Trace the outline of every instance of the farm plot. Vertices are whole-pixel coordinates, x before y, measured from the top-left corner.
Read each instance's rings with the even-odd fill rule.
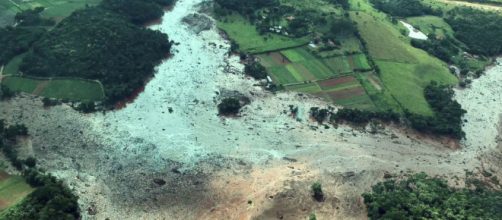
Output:
[[[375,107],[372,101],[368,95],[367,95],[365,90],[356,78],[352,76],[346,76],[342,77],[320,81],[318,83],[322,90],[321,95],[336,104],[351,108],[368,109],[374,109]]]
[[[368,62],[367,57],[363,54],[356,54],[348,57],[348,61],[351,67],[354,71],[366,71],[371,70],[371,67]]]
[[[325,59],[324,62],[327,66],[331,68],[332,70],[338,74],[344,74],[352,72],[352,69],[346,56],[341,56],[337,57],[334,57]]]
[[[103,89],[100,83],[94,81],[75,79],[35,79],[16,76],[6,76],[2,82],[2,86],[6,86],[13,91],[28,93],[45,97],[80,101],[84,100],[97,101],[104,99],[104,94]]]
[[[261,63],[267,69],[275,83],[284,85],[314,81],[330,78],[336,75],[334,71],[325,65],[323,61],[317,58],[304,48],[300,46],[300,48],[289,49],[278,52],[271,52],[258,55]]]
[[[23,177],[19,176],[12,176],[8,174],[3,171],[0,171],[0,211],[5,210],[15,205],[34,190],[24,181]]]

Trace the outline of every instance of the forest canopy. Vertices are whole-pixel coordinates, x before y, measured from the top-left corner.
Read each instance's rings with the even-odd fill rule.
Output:
[[[429,14],[437,14],[441,12],[435,11],[429,6],[424,5],[420,0],[370,0],[373,5],[378,9],[382,11],[391,15],[400,17],[417,16]]]
[[[40,40],[34,43],[33,48],[24,59],[20,67],[21,71],[27,75],[45,77],[63,76],[68,77],[75,77],[101,81],[105,88],[108,103],[111,104],[130,95],[136,89],[142,86],[147,78],[152,77],[155,65],[170,53],[171,44],[167,35],[157,31],[149,30],[131,23],[121,15],[99,6],[76,11],[56,26],[53,30],[42,36]]]
[[[389,180],[375,185],[372,192],[363,194],[365,204],[368,206],[368,217],[371,219],[499,219],[502,214],[502,192],[498,191],[493,191],[485,186],[480,184],[472,187],[476,189],[456,189],[448,186],[447,182],[441,179],[428,177],[425,173],[420,173],[401,181]]]
[[[449,12],[446,20],[451,26],[455,32],[455,37],[467,45],[470,53],[492,56],[502,54],[502,16],[489,12],[484,12],[479,10],[467,8],[458,8]]]

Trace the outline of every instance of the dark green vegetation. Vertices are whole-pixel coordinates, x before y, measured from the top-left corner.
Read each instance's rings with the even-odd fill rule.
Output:
[[[405,180],[400,181],[390,180],[375,185],[372,192],[363,194],[365,204],[368,206],[368,217],[371,219],[499,219],[502,214],[502,192],[492,190],[483,184],[467,184],[469,187],[462,189],[456,189],[448,186],[446,181],[438,178],[430,178],[424,173],[414,175]],[[476,183],[480,181],[474,181]]]
[[[50,19],[42,18],[39,14],[44,11],[45,7],[36,7],[36,8],[23,11],[16,14],[15,19],[17,23],[17,26],[53,26],[55,23],[55,21]]]
[[[236,115],[238,114],[241,107],[242,107],[239,99],[235,98],[226,98],[222,100],[220,104],[218,104],[218,110],[220,115],[229,116]]]
[[[315,200],[320,202],[324,200],[324,192],[323,192],[321,183],[317,182],[314,182],[311,187],[313,195],[312,193],[312,197],[313,196]]]
[[[267,73],[265,68],[259,63],[252,63],[254,64],[249,64],[245,65],[245,71],[244,69],[245,74],[246,74],[255,78],[256,79],[264,79],[267,77]]]
[[[27,92],[52,98],[68,99],[74,101],[99,101],[105,99],[105,104],[111,106],[116,102],[129,96],[137,89],[143,86],[146,80],[153,76],[154,68],[158,63],[170,53],[171,42],[169,42],[167,35],[138,26],[152,20],[159,19],[163,13],[162,7],[172,4],[171,0],[146,1],[140,0],[128,1],[116,0],[106,0],[100,5],[75,11],[52,28],[46,33],[36,34],[29,32],[23,35],[16,33],[6,36],[5,45],[0,40],[0,47],[5,46],[20,45],[13,48],[2,50],[8,68],[9,74],[16,75],[18,71],[27,76],[38,77],[34,79],[15,77],[7,77],[3,84],[13,91]],[[44,15],[40,8],[20,12],[16,18],[23,22],[28,22],[32,25],[46,25]],[[19,32],[25,30],[20,27],[5,29]],[[38,30],[30,26],[29,30]]]
[[[0,66],[5,64],[17,55],[25,52],[29,50],[34,42],[40,38],[45,32],[45,29],[41,28],[15,27],[17,28],[7,27],[9,28],[0,28]]]
[[[486,12],[468,8],[458,8],[448,12],[448,15],[446,20],[451,26],[455,32],[455,37],[466,44],[470,53],[490,56],[502,54],[502,38],[500,37],[502,34],[502,15],[490,12]]]
[[[403,17],[416,16],[425,15],[440,14],[442,11],[436,11],[432,9],[432,7],[424,5],[421,0],[370,0],[371,3],[378,9],[384,12],[394,16]]]
[[[166,35],[159,32],[144,29],[129,23],[119,15],[98,7],[77,11],[63,21],[55,28],[34,44],[33,49],[24,59],[20,67],[21,71],[28,75],[41,77],[62,76],[77,77],[87,79],[98,80],[104,85],[107,102],[111,104],[130,95],[134,90],[142,86],[147,78],[152,76],[156,64],[169,53],[171,45]]]
[[[435,111],[434,116],[423,116],[406,112],[406,116],[410,122],[413,128],[419,131],[433,134],[446,135],[456,138],[462,138],[466,135],[462,130],[462,116],[466,113],[457,101],[453,100],[454,93],[450,86],[438,85],[435,81],[425,88],[425,96],[432,109]]]
[[[141,25],[156,19],[159,19],[163,14],[163,6],[170,6],[175,0],[158,0],[154,1],[142,0],[103,0],[102,7],[109,10],[117,13],[124,16],[134,24]]]
[[[36,162],[35,158],[29,157],[25,159],[18,158],[16,146],[16,136],[25,136],[29,133],[24,125],[16,125],[6,126],[3,120],[0,120],[0,148],[4,154],[16,169],[22,172],[26,183],[18,178],[18,182],[12,183],[8,193],[10,196],[6,199],[11,199],[9,206],[2,208],[8,208],[0,212],[0,219],[18,220],[33,219],[80,219],[80,213],[77,202],[78,198],[61,182],[54,177],[44,173],[36,168]],[[5,199],[2,192],[0,192],[0,199]],[[32,193],[26,196],[32,190],[31,186],[35,188]],[[31,187],[27,186],[27,182]]]

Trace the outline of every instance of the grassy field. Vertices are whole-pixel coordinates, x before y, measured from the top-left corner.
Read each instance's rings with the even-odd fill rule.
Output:
[[[379,18],[366,13],[358,12],[360,13],[351,13],[351,18],[358,24],[358,28],[363,38],[367,43],[369,53],[374,59],[405,63],[413,63],[417,62],[416,58],[412,54],[409,49],[410,47],[406,41],[406,38],[400,34],[396,27],[384,19]]]
[[[246,19],[239,15],[232,15],[218,20],[217,26],[228,34],[230,38],[236,41],[239,45],[241,50],[250,53],[261,53],[269,51],[280,50],[280,49],[294,47],[306,44],[310,41],[308,37],[300,38],[291,38],[284,36],[273,34],[268,34],[265,36],[261,36],[258,32],[253,24],[249,23]]]
[[[17,75],[19,70],[19,67],[23,59],[26,55],[26,53],[22,54],[21,54],[11,59],[7,65],[5,65],[4,72],[4,74],[9,75]]]
[[[12,176],[8,174],[3,171],[0,171],[0,212],[9,208],[17,204],[30,193],[34,190],[24,181],[23,177],[19,176]]]
[[[367,43],[369,53],[373,58],[380,69],[381,73],[380,77],[383,84],[383,88],[389,90],[386,96],[390,94],[398,102],[401,107],[417,113],[428,115],[433,114],[423,95],[423,88],[432,81],[436,81],[445,84],[456,84],[458,81],[449,71],[446,64],[424,52],[411,46],[408,39],[400,34],[398,26],[392,24],[389,20],[378,15],[379,13],[369,8],[365,8],[367,13],[360,12],[356,13],[351,13],[351,17],[358,23],[358,27],[363,38]],[[380,101],[391,100],[390,97],[381,96]],[[391,102],[389,106],[394,106]]]
[[[434,33],[436,36],[440,37],[444,37],[448,36],[453,37],[453,31],[449,24],[446,23],[443,18],[442,18],[435,16],[420,16],[416,17],[409,17],[405,20],[416,28],[420,30],[427,35]]]
[[[23,92],[38,95],[45,97],[71,100],[78,101],[82,101],[86,100],[91,101],[101,101],[104,97],[103,89],[100,83],[86,80],[66,79],[61,79],[43,80],[27,78],[16,76],[8,76],[2,80],[2,86],[5,86],[14,91],[19,92]]]
[[[49,18],[59,21],[68,16],[74,11],[78,9],[84,8],[87,6],[91,6],[96,5],[102,1],[100,0],[0,0],[0,27],[2,27],[14,24],[14,17],[17,13],[28,9],[32,9],[36,7],[45,7],[45,10],[41,13],[42,17]]]

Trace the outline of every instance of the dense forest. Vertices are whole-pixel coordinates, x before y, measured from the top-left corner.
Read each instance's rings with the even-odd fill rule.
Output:
[[[384,12],[394,16],[403,17],[415,16],[426,15],[434,15],[439,14],[442,12],[433,9],[429,6],[424,5],[420,0],[370,0],[374,7]]]
[[[244,15],[249,15],[253,13],[257,10],[266,7],[275,7],[280,5],[279,0],[250,0],[246,1],[238,0],[215,0],[219,7],[229,10],[236,11]]]
[[[77,201],[78,197],[73,194],[63,183],[52,176],[36,168],[36,159],[32,157],[24,159],[18,158],[16,137],[29,135],[26,126],[17,124],[8,126],[0,119],[0,149],[14,167],[22,173],[27,183],[36,189],[22,201],[13,208],[6,211],[1,217],[5,219],[14,220],[39,219],[80,219],[80,212]]]
[[[8,27],[6,28],[0,28],[0,65],[4,65],[11,59],[15,56],[22,53],[28,51],[32,44],[42,36],[45,32],[45,28],[33,27]]]
[[[163,14],[163,7],[172,5],[175,0],[157,0],[153,1],[141,0],[104,0],[101,5],[104,8],[115,12],[126,17],[130,21],[138,25],[141,25],[153,20],[160,18]]]
[[[502,53],[502,29],[502,16],[494,13],[481,11],[479,10],[468,8],[457,8],[448,12],[445,21],[449,23],[455,32],[455,37],[467,45],[469,52],[482,55],[487,55],[489,56],[498,55]]]
[[[136,89],[142,86],[147,78],[152,77],[156,65],[169,54],[171,46],[168,36],[158,31],[153,31],[131,23],[130,20],[136,23],[143,23],[147,21],[145,17],[137,17],[135,11],[138,4],[150,5],[154,3],[143,3],[139,0],[123,5],[119,14],[109,9],[108,3],[115,5],[123,1],[108,0],[98,7],[91,7],[77,11],[62,21],[53,29],[33,44],[33,48],[24,59],[20,67],[21,71],[28,75],[45,77],[56,76],[78,77],[88,79],[99,80],[104,84],[107,104],[112,104],[121,99],[128,96]],[[153,11],[155,16],[149,15],[148,19],[158,19],[162,14],[156,13],[158,4]],[[149,8],[146,6],[140,9],[148,10],[142,12],[147,13]],[[131,13],[128,20],[124,14]],[[159,2],[168,2],[159,0]]]
[[[449,187],[446,181],[441,179],[428,177],[426,174],[420,173],[401,181],[389,180],[375,185],[372,192],[363,194],[364,201],[368,208],[368,217],[371,219],[499,219],[502,214],[502,192],[498,191],[494,191],[482,184],[473,184],[464,189],[458,189]]]
[[[422,49],[426,51],[430,54],[448,63],[454,63],[453,57],[458,55],[460,51],[459,47],[455,44],[455,40],[448,36],[443,39],[438,39],[433,34],[429,36],[430,39],[426,41],[413,39],[411,41],[412,46]]]

